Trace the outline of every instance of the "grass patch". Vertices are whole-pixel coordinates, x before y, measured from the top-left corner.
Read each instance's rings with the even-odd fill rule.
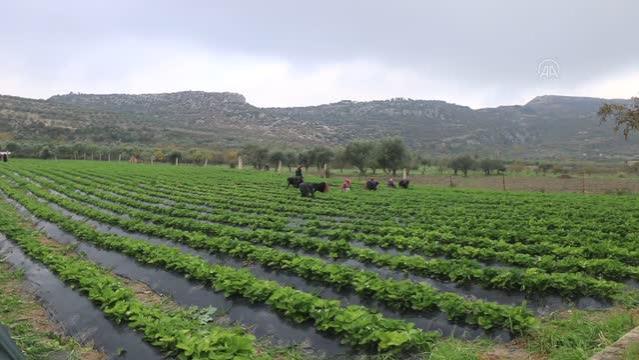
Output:
[[[46,313],[32,296],[22,288],[21,282],[24,277],[23,271],[12,271],[6,263],[0,263],[0,313],[0,323],[9,329],[13,340],[23,352],[27,359],[49,359],[54,358],[77,359],[98,359],[102,357],[93,350],[82,346],[75,339],[61,335],[55,331],[55,327],[47,318]]]
[[[639,319],[630,312],[622,309],[614,309],[609,311],[582,311],[576,310],[554,315],[544,321],[543,325],[530,336],[527,342],[527,348],[530,352],[540,354],[552,360],[577,360],[586,359],[614,342],[637,325]]]
[[[480,360],[479,354],[489,349],[494,344],[489,340],[465,341],[451,338],[440,341],[434,347],[428,360]]]
[[[630,346],[626,351],[623,358],[625,360],[634,360],[639,359],[639,343],[637,343],[630,345]]]

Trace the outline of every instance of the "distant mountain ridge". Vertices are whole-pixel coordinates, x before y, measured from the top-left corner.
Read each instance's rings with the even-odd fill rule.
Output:
[[[338,145],[360,138],[371,139],[387,136],[401,136],[412,148],[437,155],[455,154],[470,152],[485,155],[539,158],[548,157],[594,158],[611,157],[632,157],[639,152],[639,143],[634,139],[625,142],[622,136],[614,134],[610,124],[600,124],[596,112],[603,102],[627,102],[623,100],[546,95],[534,98],[526,104],[474,110],[468,107],[435,100],[396,99],[372,101],[343,101],[315,106],[272,108],[253,107],[240,93],[187,91],[173,93],[132,95],[124,94],[107,94],[103,95],[74,93],[53,96],[45,101],[0,95],[0,131],[7,137],[24,140],[89,141],[109,143],[135,143],[151,145],[218,146],[237,146],[250,142],[298,146],[319,144]]]

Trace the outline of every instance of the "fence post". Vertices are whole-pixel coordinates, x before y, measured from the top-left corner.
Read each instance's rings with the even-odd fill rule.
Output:
[[[407,170],[405,167],[403,170],[402,178],[403,180],[407,179]]]
[[[176,167],[179,163],[179,157],[176,156],[175,161],[175,162]]]
[[[583,172],[582,175],[582,194],[585,194],[585,172]]]
[[[502,185],[503,191],[506,191],[505,174],[502,173]]]
[[[277,166],[277,173],[280,173],[281,171],[282,166],[282,162],[283,161],[279,160]]]
[[[242,171],[243,165],[242,157],[240,156],[239,155],[237,160],[238,162],[237,167],[240,171],[241,169]]]
[[[451,187],[455,186],[453,184],[452,175],[449,175],[449,186]]]

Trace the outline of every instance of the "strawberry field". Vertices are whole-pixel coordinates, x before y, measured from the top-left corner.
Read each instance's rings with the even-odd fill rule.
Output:
[[[533,339],[549,325],[548,316],[575,310],[637,309],[639,279],[639,204],[633,196],[515,193],[418,187],[368,192],[356,184],[351,192],[337,191],[341,178],[329,179],[335,190],[304,199],[296,189],[286,187],[286,174],[214,167],[147,165],[107,162],[18,160],[0,165],[0,190],[4,199],[0,211],[0,233],[30,259],[45,266],[70,287],[88,297],[113,322],[127,326],[164,354],[183,359],[236,359],[388,357],[426,359],[451,341],[461,348],[471,343],[507,344],[518,339]],[[142,301],[120,279],[133,279],[174,300],[178,306],[169,311]],[[201,321],[202,309],[217,309],[224,319]],[[40,231],[28,225],[37,223]]]

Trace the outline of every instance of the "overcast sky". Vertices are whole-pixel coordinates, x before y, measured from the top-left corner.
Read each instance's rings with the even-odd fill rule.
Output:
[[[260,106],[308,105],[338,101],[343,99],[364,100],[404,97],[416,99],[438,99],[478,108],[506,104],[522,104],[539,94],[554,94],[627,98],[639,95],[639,1],[635,0],[426,1],[329,0],[315,1],[246,0],[172,1],[149,0],[69,1],[0,0],[0,94],[42,98],[71,91],[87,93],[141,93],[191,90],[240,92],[252,104]]]

